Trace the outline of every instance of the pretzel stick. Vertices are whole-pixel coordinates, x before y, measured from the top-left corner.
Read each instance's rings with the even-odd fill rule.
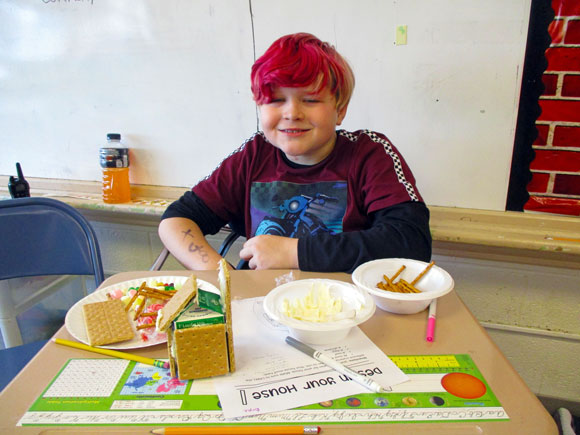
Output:
[[[411,282],[411,285],[413,285],[417,283],[429,270],[434,264],[434,261],[431,261],[427,267]]]
[[[407,267],[403,264],[396,273],[390,278],[384,274],[383,278],[386,283],[382,282],[377,283],[377,288],[388,291],[403,293],[420,293],[421,291],[415,287],[414,287],[413,283],[408,283],[405,279],[400,279],[395,284],[394,281],[405,269]],[[426,273],[427,269],[421,274]],[[420,280],[421,276],[418,277]]]
[[[137,308],[133,320],[135,321],[141,314],[141,313],[145,307],[148,297],[145,294],[141,302]]]
[[[139,325],[135,328],[138,330],[144,329],[151,328],[156,326],[155,323],[150,323],[152,324],[145,324]]]
[[[396,292],[405,292],[398,288],[396,284],[393,284],[392,280],[386,275],[384,273],[383,278],[385,282],[386,280],[386,283],[382,281],[376,284],[377,288],[387,291]]]
[[[398,283],[389,291],[401,293],[408,293],[408,291]]]
[[[175,291],[166,291],[160,290],[153,288],[148,287],[144,287],[143,291],[149,292],[149,293],[162,295],[169,298],[175,294],[177,292]]]
[[[395,283],[395,279],[405,270],[406,266],[402,265],[394,275],[390,278],[385,274],[383,274],[383,278],[386,283],[382,282],[377,283],[376,287],[383,290],[402,293],[420,293],[421,291],[414,286],[428,271],[434,264],[433,260],[414,280],[410,283],[405,280],[401,278]]]
[[[379,282],[377,285],[377,289],[378,288],[385,291],[396,291],[395,287],[389,287],[388,284],[387,284],[383,282]]]
[[[150,290],[146,288],[142,290],[142,292],[146,292],[150,294],[155,294],[163,296],[169,298],[170,298],[174,295],[171,293],[166,292],[151,290]]]
[[[156,312],[142,312],[140,315],[140,317],[155,317],[159,314]]]
[[[168,300],[172,298],[172,295],[163,294],[158,292],[153,292],[145,290],[144,290],[140,293],[143,295],[145,295],[152,298],[163,299]]]
[[[411,290],[408,289],[401,280],[399,280],[396,285],[397,291],[401,292],[402,293],[411,293]]]
[[[145,286],[146,282],[144,281],[139,288],[133,295],[129,302],[125,308],[125,311],[128,312],[141,291]]]
[[[144,287],[144,291],[145,290],[162,293],[165,294],[170,294],[172,295],[176,293],[178,291],[174,290],[161,290],[156,288],[148,287]]]
[[[383,278],[386,282],[386,284],[387,290],[391,291],[395,291],[397,290],[392,290],[396,288],[391,279],[385,274],[384,273]]]
[[[406,290],[406,292],[411,293],[420,293],[420,290],[416,289],[413,285],[402,279],[396,283]]]
[[[399,275],[406,267],[405,265],[402,265],[399,269],[391,279],[391,281],[395,282],[394,281]]]

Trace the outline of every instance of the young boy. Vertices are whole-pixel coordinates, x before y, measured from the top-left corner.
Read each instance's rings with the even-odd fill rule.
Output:
[[[159,234],[164,244],[183,265],[191,269],[216,269],[220,256],[205,240],[205,234],[215,234],[227,222],[237,232],[247,237],[240,255],[252,269],[293,268],[309,271],[338,271],[351,272],[359,265],[372,259],[392,257],[412,258],[427,261],[431,258],[431,238],[429,228],[429,212],[418,191],[412,173],[401,155],[384,135],[369,131],[346,132],[335,128],[343,122],[354,85],[354,76],[346,61],[328,44],[309,34],[299,33],[280,37],[253,65],[251,75],[252,91],[259,110],[262,132],[258,132],[229,156],[208,176],[167,208],[159,227]]]

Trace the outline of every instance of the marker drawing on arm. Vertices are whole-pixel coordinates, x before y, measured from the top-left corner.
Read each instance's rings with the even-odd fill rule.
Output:
[[[200,255],[202,263],[207,263],[209,260],[209,255],[203,248],[203,246],[197,244],[196,245],[195,240],[193,242],[189,243],[188,247],[188,251],[192,253],[200,252],[199,253],[199,257]],[[186,231],[182,231],[184,235],[183,240],[186,240],[187,237],[194,239],[194,237],[190,228]]]

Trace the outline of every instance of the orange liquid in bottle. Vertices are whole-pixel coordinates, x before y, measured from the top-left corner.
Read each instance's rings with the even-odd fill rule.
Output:
[[[131,201],[131,196],[129,178],[129,168],[102,168],[103,178],[103,201],[106,203],[125,203]]]

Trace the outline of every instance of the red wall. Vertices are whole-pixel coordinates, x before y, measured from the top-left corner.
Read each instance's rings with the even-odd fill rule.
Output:
[[[552,42],[546,53],[548,65],[543,77],[545,88],[539,102],[542,112],[536,123],[539,135],[533,145],[536,155],[530,166],[533,178],[527,187],[530,197],[523,210],[580,216],[580,0],[552,0],[555,17],[549,28]]]

